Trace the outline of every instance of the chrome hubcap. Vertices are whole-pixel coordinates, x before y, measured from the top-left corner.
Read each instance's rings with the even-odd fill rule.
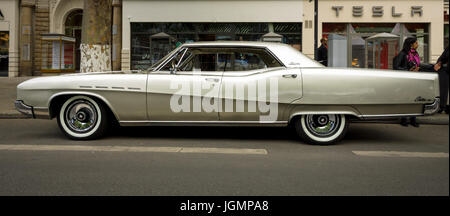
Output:
[[[315,135],[321,137],[328,137],[333,135],[338,131],[340,124],[340,118],[342,118],[338,115],[328,115],[322,114],[324,115],[307,115],[306,118],[306,126],[308,130],[309,131]]]
[[[65,112],[65,121],[71,130],[78,133],[85,133],[93,129],[97,121],[97,113],[94,105],[90,102],[86,100],[76,100],[69,105]]]

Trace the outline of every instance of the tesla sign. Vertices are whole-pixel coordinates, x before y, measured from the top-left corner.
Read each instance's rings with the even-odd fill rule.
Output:
[[[382,6],[373,6],[371,9],[373,18],[374,17],[382,17],[384,14],[384,7]],[[359,17],[363,16],[364,7],[362,6],[353,6],[352,9],[352,15],[355,17]],[[422,16],[423,13],[422,6],[411,6],[411,17],[414,17],[415,15]],[[392,6],[391,11],[392,18],[393,17],[401,17],[403,13],[400,13],[396,12],[396,10],[395,6]],[[336,14],[336,17],[339,17],[339,12],[345,7],[343,6],[332,6],[332,10],[334,10]]]

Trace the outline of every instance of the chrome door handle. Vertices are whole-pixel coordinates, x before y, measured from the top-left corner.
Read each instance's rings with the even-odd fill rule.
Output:
[[[286,74],[281,76],[284,78],[296,78],[297,76],[297,74]]]
[[[206,81],[214,82],[218,82],[221,80],[217,78],[205,78]]]

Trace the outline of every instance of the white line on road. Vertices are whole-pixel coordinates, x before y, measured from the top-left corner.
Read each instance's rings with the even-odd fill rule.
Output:
[[[176,153],[207,153],[230,154],[250,154],[267,155],[267,149],[255,149],[233,148],[211,148],[189,147],[148,147],[126,146],[90,146],[68,145],[0,145],[0,150],[7,150],[30,151],[85,151],[108,152],[153,152]]]
[[[440,152],[435,153],[427,152],[410,152],[390,151],[351,151],[355,154],[361,156],[382,157],[411,157],[432,158],[448,158],[450,154],[446,153]]]

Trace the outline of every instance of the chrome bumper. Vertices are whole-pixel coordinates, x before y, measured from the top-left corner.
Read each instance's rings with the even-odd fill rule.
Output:
[[[19,112],[23,114],[27,117],[31,118],[44,119],[50,119],[49,110],[48,108],[33,107],[25,104],[22,100],[16,100],[15,103],[15,107]]]
[[[427,115],[432,115],[438,112],[438,111],[440,107],[440,98],[435,98],[434,102],[431,104],[424,105],[424,114]]]
[[[15,103],[15,108],[21,113],[30,118],[34,118],[33,107],[31,106],[29,106],[23,103],[24,102],[20,100],[16,100]]]

